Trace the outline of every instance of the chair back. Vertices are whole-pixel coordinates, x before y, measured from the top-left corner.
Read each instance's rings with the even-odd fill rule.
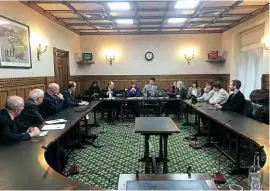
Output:
[[[245,104],[243,110],[242,111],[242,115],[249,117],[251,117],[252,111],[252,105],[251,101],[247,100],[245,100]]]
[[[263,119],[263,106],[255,103],[251,103],[252,105],[252,109],[251,118],[257,120],[257,121],[261,121],[262,123]]]

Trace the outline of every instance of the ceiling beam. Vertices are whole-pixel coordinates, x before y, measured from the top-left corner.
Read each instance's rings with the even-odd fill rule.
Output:
[[[268,10],[269,10],[269,4],[266,4],[263,8],[255,10],[255,11],[247,15],[239,20],[237,20],[230,25],[229,27],[224,29],[223,32],[224,32],[234,27],[236,27],[236,26],[241,24],[242,23],[243,23],[248,20]]]
[[[132,2],[133,10],[135,13],[134,18],[136,21],[135,25],[136,23],[138,27],[139,23],[139,15],[137,9],[138,11],[138,6],[136,1],[134,2]]]
[[[173,6],[171,5],[176,3],[174,2],[167,2],[166,8],[165,9],[164,14],[162,18],[160,26],[159,31],[161,31],[163,26],[168,18],[167,16],[169,11],[170,11],[170,6]]]
[[[236,8],[234,7],[236,7],[243,2],[243,0],[239,0],[237,1],[228,8],[218,14],[215,18],[215,19],[209,22],[208,23],[205,27],[201,29],[202,31],[206,29],[207,27],[208,29],[210,25],[214,24],[217,20],[218,19],[224,17],[224,15],[228,13],[230,11],[234,9]]]
[[[69,8],[72,12],[74,14],[78,15],[82,20],[87,21],[85,22],[89,25],[88,26],[92,27],[98,32],[99,32],[97,28],[88,20],[80,13],[68,2],[62,2],[62,4]]]
[[[138,32],[140,31],[136,32],[119,32],[121,33],[115,32],[102,32],[98,34],[101,35],[153,35],[170,34],[179,34],[179,32],[177,30],[176,32],[174,31],[142,31]],[[205,31],[195,30],[191,30],[189,31],[183,31],[182,35],[183,34],[204,34],[217,33],[221,33],[221,30],[213,30]],[[79,34],[84,35],[96,35],[96,33],[86,32],[82,32]]]
[[[30,8],[31,8],[43,15],[55,22],[71,31],[77,34],[80,34],[79,31],[78,31],[75,29],[69,26],[64,22],[60,20],[54,16],[46,12],[45,10],[38,6],[34,4],[30,3],[26,1],[21,1],[21,3],[22,3]]]
[[[195,11],[192,16],[192,17],[187,20],[184,24],[183,27],[182,26],[179,32],[181,33],[182,32],[184,28],[188,27],[188,29],[191,21],[191,20],[198,16],[198,13],[199,15],[205,3],[205,1],[201,1],[197,7],[196,7]]]
[[[110,10],[107,6],[107,4],[103,3],[98,3],[102,6],[103,10],[104,13],[102,14],[105,15],[105,16],[108,20],[112,22],[113,26],[113,28],[114,28],[120,32],[117,28],[117,24],[110,14]]]

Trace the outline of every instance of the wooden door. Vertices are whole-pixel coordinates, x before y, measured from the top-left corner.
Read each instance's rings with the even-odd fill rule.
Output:
[[[54,66],[55,78],[55,82],[59,84],[60,88],[60,91],[63,91],[64,88],[67,88],[68,81],[70,76],[69,67],[69,53],[70,52],[55,48],[53,49],[54,55]]]

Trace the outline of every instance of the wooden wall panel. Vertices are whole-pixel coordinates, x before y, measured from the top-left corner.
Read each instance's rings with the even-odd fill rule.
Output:
[[[110,75],[98,76],[71,76],[71,79],[75,81],[80,84],[80,91],[82,91],[87,88],[91,85],[92,81],[96,80],[98,81],[101,88],[105,88],[110,80],[115,82],[115,86],[116,88],[121,89],[128,88],[132,80],[136,80],[138,85],[138,87],[143,88],[145,84],[147,84],[149,80],[150,76],[156,78],[156,84],[161,88],[167,88],[171,87],[174,81],[179,81],[179,80],[183,81],[186,87],[189,87],[193,81],[197,80],[200,86],[204,87],[205,82],[209,79],[218,80],[220,80],[225,89],[228,89],[229,81],[229,74],[192,74],[190,75],[152,75],[154,76],[146,75],[136,75],[132,76],[114,75],[108,76]]]
[[[27,99],[30,91],[33,89],[38,88],[45,90],[48,84],[52,82],[54,82],[54,77],[32,77],[28,78],[8,78],[0,79],[0,108],[3,108],[5,104],[7,97],[13,95],[17,95],[24,98],[25,99]]]
[[[269,74],[263,74],[261,80],[261,89],[265,89],[269,90]]]

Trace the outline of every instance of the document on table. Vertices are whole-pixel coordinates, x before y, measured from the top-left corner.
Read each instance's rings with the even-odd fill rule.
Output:
[[[40,130],[60,130],[65,128],[65,124],[54,124],[52,125],[44,125],[42,129]]]
[[[50,124],[63,123],[67,122],[67,120],[63,119],[57,119],[55,120],[45,121],[46,124]]]
[[[48,131],[42,131],[39,135],[39,137],[42,137],[47,135],[48,133]]]

